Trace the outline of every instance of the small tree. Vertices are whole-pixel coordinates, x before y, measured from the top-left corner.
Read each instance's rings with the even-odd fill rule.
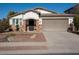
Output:
[[[7,19],[5,18],[3,18],[0,22],[0,32],[3,32],[10,27]]]
[[[7,28],[8,30],[10,26],[9,23],[9,18],[13,15],[17,13],[13,11],[10,11],[7,16],[7,18],[4,18],[0,20],[0,32],[4,32]]]
[[[18,12],[13,11],[9,11],[7,15],[7,19],[8,18],[17,13]]]

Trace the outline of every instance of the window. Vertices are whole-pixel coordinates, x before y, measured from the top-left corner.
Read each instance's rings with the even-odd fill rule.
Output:
[[[16,19],[16,29],[18,32],[19,28],[19,19]]]
[[[15,20],[14,18],[12,23],[13,23],[14,26],[15,24]]]
[[[21,17],[20,20],[19,19],[20,22],[20,26],[22,23],[21,19],[22,21]]]
[[[18,25],[18,20],[20,19],[16,19],[16,25]]]

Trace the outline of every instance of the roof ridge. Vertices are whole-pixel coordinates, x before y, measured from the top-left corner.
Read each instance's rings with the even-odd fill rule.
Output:
[[[43,7],[36,7],[38,8],[34,8],[34,10],[39,9],[47,11],[52,13],[56,13],[56,14],[58,13],[53,10],[53,11],[47,9]]]
[[[58,14],[56,12],[48,10],[47,9],[42,7],[38,7],[38,8],[31,9],[20,12],[17,13],[11,16],[12,17],[20,14],[24,14],[26,12],[31,11],[38,12],[36,13],[41,14],[37,11],[36,10],[36,9],[40,9],[53,13]]]

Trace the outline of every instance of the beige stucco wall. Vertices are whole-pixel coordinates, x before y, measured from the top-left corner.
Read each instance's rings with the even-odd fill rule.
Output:
[[[13,25],[12,22],[13,19],[19,19],[19,26],[20,24],[20,19],[23,19],[23,15],[21,14],[18,15],[13,17],[12,16],[9,20],[9,24],[12,25]],[[16,22],[16,21],[15,20],[15,22]],[[16,24],[15,23],[15,25],[16,25]]]
[[[23,20],[30,19],[34,19],[38,20],[39,19],[39,15],[36,13],[32,11],[28,11],[30,12],[25,13],[23,17]]]

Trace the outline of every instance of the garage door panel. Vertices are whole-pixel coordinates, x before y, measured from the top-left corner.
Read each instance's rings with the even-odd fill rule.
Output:
[[[65,19],[61,20],[43,20],[43,31],[67,31],[68,25],[68,20],[67,19],[63,20]]]

